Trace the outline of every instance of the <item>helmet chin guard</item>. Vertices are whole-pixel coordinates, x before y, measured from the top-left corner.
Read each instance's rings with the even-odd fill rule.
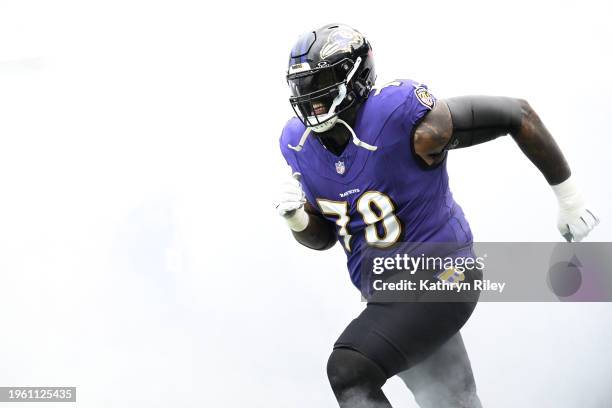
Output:
[[[318,133],[322,133],[327,131],[334,127],[337,121],[337,116],[334,116],[330,118],[325,122],[321,124],[313,126],[311,128],[314,132]]]

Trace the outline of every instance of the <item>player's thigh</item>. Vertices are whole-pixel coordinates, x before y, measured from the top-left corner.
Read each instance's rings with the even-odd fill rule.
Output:
[[[348,325],[335,344],[334,348],[349,348],[358,351],[376,363],[387,374],[388,378],[417,364],[425,359],[439,347],[453,337],[469,318],[475,306],[475,302],[451,303],[405,303],[368,303],[364,311]]]
[[[399,376],[414,394],[416,400],[421,408],[452,408],[460,407],[479,408],[481,405],[476,393],[476,387],[468,355],[460,333],[457,333],[422,362],[405,371],[398,373]]]

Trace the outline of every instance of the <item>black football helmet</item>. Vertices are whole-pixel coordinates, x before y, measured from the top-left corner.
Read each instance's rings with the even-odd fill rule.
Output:
[[[300,37],[291,51],[287,75],[287,80],[291,90],[290,103],[296,114],[305,126],[317,132],[323,132],[333,127],[339,114],[366,99],[374,85],[376,77],[371,45],[362,34],[349,26],[337,24],[330,24],[304,34]]]

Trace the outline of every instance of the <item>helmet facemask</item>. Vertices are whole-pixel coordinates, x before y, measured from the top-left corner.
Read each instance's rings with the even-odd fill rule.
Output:
[[[335,125],[338,115],[352,106],[356,99],[349,86],[352,77],[358,69],[361,62],[361,56],[354,62],[347,58],[343,59],[332,65],[311,69],[304,63],[291,66],[287,78],[291,91],[290,103],[295,113],[306,127],[311,128],[316,132],[323,132],[329,130]]]

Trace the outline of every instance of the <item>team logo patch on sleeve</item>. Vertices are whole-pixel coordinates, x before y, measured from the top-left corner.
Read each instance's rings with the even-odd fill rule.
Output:
[[[436,101],[435,99],[428,90],[428,89],[422,86],[417,86],[414,91],[417,98],[420,103],[431,110],[435,107],[435,103]]]

